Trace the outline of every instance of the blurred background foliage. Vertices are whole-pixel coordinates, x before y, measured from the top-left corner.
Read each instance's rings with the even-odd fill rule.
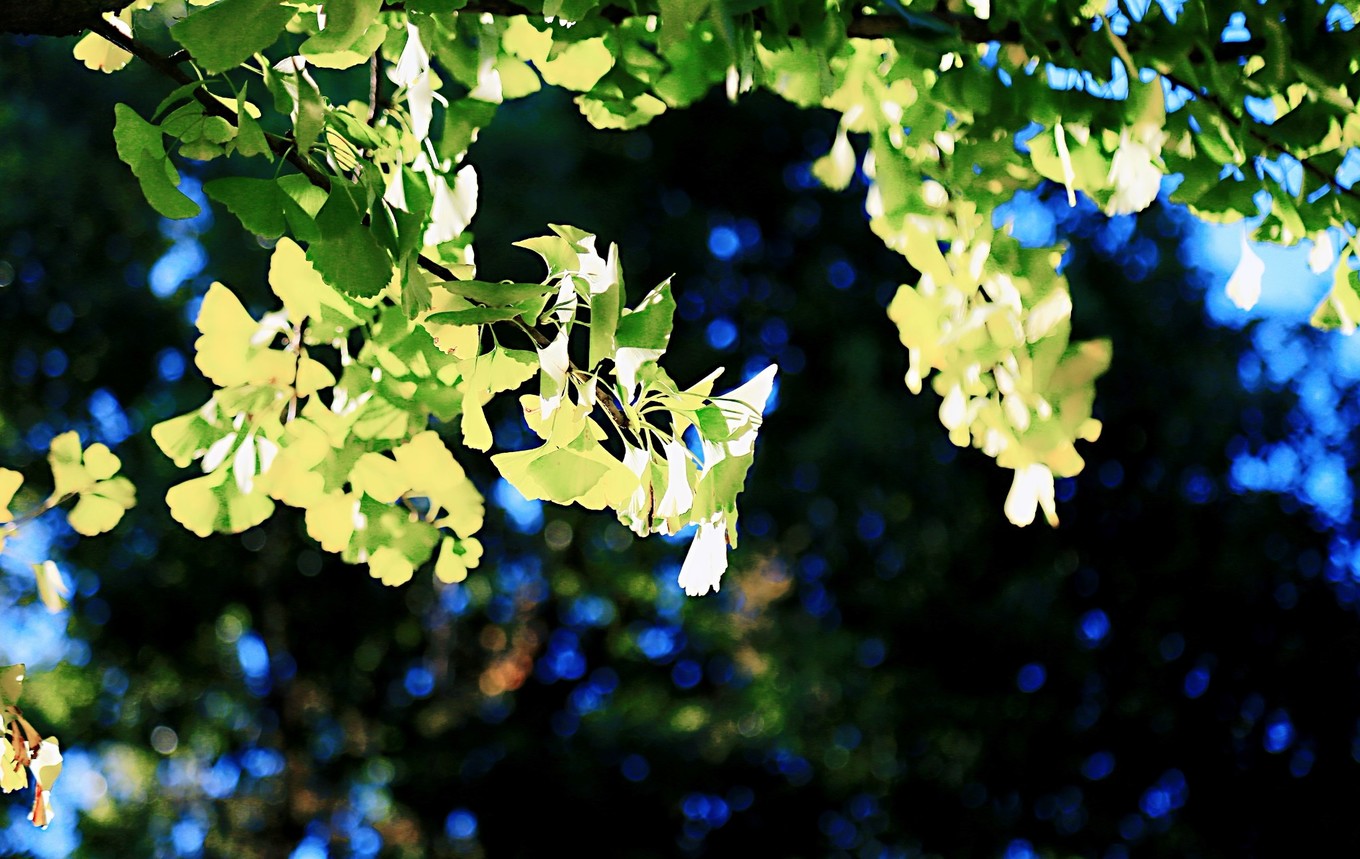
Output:
[[[268,307],[267,250],[219,212],[178,223],[158,220],[112,149],[112,104],[121,99],[148,113],[164,90],[143,68],[108,79],[79,67],[62,40],[0,43],[0,463],[35,473],[52,435],[71,428],[115,448],[142,501],[112,536],[76,542],[58,517],[46,517],[0,559],[0,662],[28,661],[26,710],[67,752],[52,829],[34,831],[11,796],[0,851],[41,856],[543,856],[567,851],[610,856],[1272,856],[1360,849],[1351,808],[1360,773],[1360,642],[1350,515],[1357,363],[1346,340],[1305,330],[1319,287],[1302,274],[1289,284],[1304,310],[1223,316],[1215,236],[1172,207],[1111,219],[1042,190],[1009,208],[1018,235],[1067,238],[1077,338],[1112,336],[1116,361],[1098,385],[1097,415],[1107,426],[1080,478],[1059,483],[1061,528],[1014,529],[999,512],[1009,476],[946,440],[931,397],[912,398],[901,383],[906,358],[882,309],[910,270],[866,229],[862,177],[841,195],[819,189],[808,167],[829,146],[835,120],[754,95],[734,105],[715,98],[629,133],[593,132],[559,91],[506,105],[468,155],[482,177],[476,253],[483,278],[539,279],[539,261],[509,244],[554,223],[573,223],[619,243],[632,295],[675,273],[679,314],[668,370],[683,382],[722,362],[730,380],[773,359],[783,370],[743,506],[744,539],[718,596],[688,601],[674,582],[685,543],[640,541],[611,519],[524,502],[477,455],[458,455],[491,501],[484,565],[456,587],[423,577],[393,590],[319,554],[290,510],[241,536],[200,540],[171,522],[161,498],[175,474],[145,430],[207,396],[191,360],[197,302],[212,280],[228,282],[257,312]],[[50,546],[78,589],[70,611],[51,617],[35,602],[25,560]],[[512,397],[492,421],[503,448],[527,443]],[[213,178],[219,165],[196,166],[190,184]]]

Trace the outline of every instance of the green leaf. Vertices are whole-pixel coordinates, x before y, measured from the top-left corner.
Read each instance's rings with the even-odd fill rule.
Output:
[[[286,196],[274,180],[239,177],[226,177],[205,183],[204,189],[208,196],[226,206],[250,233],[268,238],[280,238],[287,228],[284,210]]]
[[[1339,329],[1348,335],[1354,332],[1360,319],[1360,273],[1350,267],[1351,249],[1347,246],[1336,266],[1332,288],[1315,309],[1310,319],[1310,325],[1325,330]]]
[[[515,242],[515,246],[524,248],[535,252],[542,258],[549,268],[549,276],[553,277],[567,271],[576,271],[579,267],[579,259],[576,251],[569,242],[557,236],[542,236]]]
[[[536,353],[497,347],[490,352],[479,356],[471,361],[463,382],[459,387],[463,394],[463,411],[462,428],[465,445],[480,450],[488,450],[492,442],[492,434],[483,414],[483,407],[495,394],[516,388],[532,377],[539,368],[539,359]]]
[[[426,317],[425,321],[434,324],[467,325],[483,324],[513,319],[525,313],[525,308],[518,306],[506,307],[476,307],[460,310],[441,311],[433,313]]]
[[[294,136],[299,153],[308,153],[315,144],[323,131],[326,112],[324,100],[317,86],[308,75],[299,73],[291,76],[296,89],[297,110],[294,125]]]
[[[171,33],[205,71],[211,74],[221,73],[239,65],[255,53],[263,51],[272,45],[292,18],[296,10],[278,0],[221,0],[210,7],[199,9],[171,27]]]
[[[652,290],[635,309],[624,310],[615,336],[619,347],[655,350],[665,350],[670,338],[676,304],[672,296],[669,279]]]
[[[370,27],[354,42],[344,49],[327,52],[314,52],[306,43],[301,50],[311,64],[322,68],[342,70],[354,67],[368,61],[374,53],[380,49],[388,31],[385,25],[378,23]]]
[[[323,5],[325,16],[325,29],[309,38],[301,47],[300,54],[321,54],[339,51],[350,47],[362,36],[375,21],[383,0],[326,0]]]
[[[443,133],[437,145],[440,158],[456,159],[464,153],[476,138],[479,130],[490,124],[496,113],[497,104],[476,99],[464,98],[450,103],[444,114],[444,126]],[[514,19],[514,21],[524,20],[521,16]]]
[[[16,706],[22,694],[22,686],[26,673],[25,665],[21,664],[0,667],[0,706]]]
[[[278,186],[284,195],[283,204],[283,211],[289,230],[298,241],[310,242],[320,238],[320,232],[316,224],[316,216],[327,201],[327,193],[313,184],[302,174],[290,174],[276,179]]]
[[[664,51],[684,40],[691,25],[700,20],[711,4],[711,0],[659,0],[660,18],[661,25],[659,46]]]
[[[555,294],[559,288],[554,284],[502,283],[494,283],[478,281],[460,281],[454,280],[441,283],[444,288],[454,294],[482,304],[499,307],[512,305],[527,300]]]
[[[238,121],[238,132],[236,138],[236,151],[248,157],[262,155],[272,162],[273,155],[263,131],[256,118],[251,112],[247,99],[247,87],[243,86],[238,96],[236,109]]]
[[[306,255],[326,282],[344,294],[365,298],[377,295],[392,281],[394,271],[391,258],[361,221],[360,212],[347,189],[337,184],[316,217],[316,225],[321,237],[311,242]]]
[[[178,189],[179,175],[169,160],[164,148],[161,131],[158,127],[146,121],[129,106],[119,103],[115,108],[116,121],[114,132],[115,142],[120,160],[129,165],[140,184],[144,195],[155,210],[167,218],[180,219],[193,217],[199,214],[201,207]]]
[[[491,459],[504,478],[530,500],[547,500],[559,504],[568,505],[589,494],[610,470],[604,463],[577,450],[553,448],[550,444],[529,450],[495,455]]]
[[[590,329],[588,363],[589,368],[597,367],[605,358],[614,358],[617,348],[617,332],[622,313],[625,290],[618,259],[618,247],[611,244],[605,267],[604,277],[591,282],[589,298],[590,310]]]

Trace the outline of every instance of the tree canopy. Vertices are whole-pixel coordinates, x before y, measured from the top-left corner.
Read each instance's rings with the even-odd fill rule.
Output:
[[[778,361],[754,356],[734,373],[696,363],[674,331],[694,268],[685,262],[630,291],[628,240],[559,222],[512,244],[542,261],[537,273],[474,238],[470,226],[502,203],[475,146],[544,85],[568,92],[583,121],[601,135],[632,133],[723,96],[739,111],[762,91],[830,119],[829,133],[794,183],[852,192],[872,235],[896,255],[875,261],[898,286],[879,301],[905,350],[905,387],[918,394],[929,380],[949,446],[976,449],[1011,474],[1001,511],[1012,524],[1058,523],[1059,482],[1083,473],[1085,445],[1118,428],[1111,414],[1099,415],[1096,381],[1114,366],[1112,306],[1147,315],[1110,289],[1075,297],[1068,281],[1084,262],[1056,229],[1042,236],[1021,223],[1038,207],[1089,219],[1175,204],[1203,222],[1250,220],[1256,242],[1311,243],[1310,266],[1333,276],[1311,322],[1351,333],[1360,309],[1354,254],[1355,30],[1346,6],[1173,3],[931,3],[839,5],[813,2],[573,3],[326,2],[131,2],[0,6],[0,30],[47,35],[80,32],[73,54],[88,70],[150,74],[162,88],[112,108],[113,149],[154,212],[168,223],[203,224],[210,200],[269,253],[253,284],[223,276],[194,298],[193,366],[211,388],[147,428],[156,448],[184,474],[163,492],[170,517],[192,535],[261,533],[283,504],[314,547],[397,587],[432,569],[440,603],[494,600],[484,560],[504,568],[513,553],[486,533],[488,485],[514,500],[611,511],[628,536],[690,539],[669,586],[693,597],[721,590],[765,411],[782,395]],[[94,538],[161,494],[135,490],[110,444],[67,430],[49,434],[49,474],[0,469],[0,537],[12,537],[61,505],[73,533]],[[4,676],[6,791],[36,782],[31,821],[45,826],[62,753],[19,709],[25,668],[13,665]],[[500,620],[503,659],[480,675],[480,691],[491,699],[522,685],[536,654],[579,651],[509,615]],[[878,414],[855,378],[866,370],[827,354],[823,385],[849,423]],[[1259,300],[1264,264],[1246,240],[1225,294],[1245,311]],[[59,612],[73,590],[55,563],[43,557],[31,563],[39,600]],[[744,579],[737,598],[749,609],[782,596],[787,579],[772,571]],[[728,261],[755,243],[738,225],[707,234],[709,255]],[[859,525],[871,533],[913,507],[892,495]],[[606,172],[596,179],[598,207],[622,206]],[[1157,254],[1129,238],[1129,265],[1154,268]],[[975,512],[947,527],[952,541],[983,530]],[[718,172],[725,152],[712,148],[686,167]],[[874,616],[893,623],[921,609],[913,599]],[[1103,308],[1074,340],[1083,298]],[[1168,219],[1165,236],[1188,228]]]

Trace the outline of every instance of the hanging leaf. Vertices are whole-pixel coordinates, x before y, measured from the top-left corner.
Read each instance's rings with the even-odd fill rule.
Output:
[[[170,32],[207,73],[216,74],[232,69],[256,53],[263,51],[275,42],[295,13],[295,8],[278,0],[220,0],[211,6],[196,10],[170,28]]]
[[[200,206],[178,189],[179,175],[167,157],[159,127],[148,122],[127,105],[119,104],[115,106],[116,119],[114,136],[119,158],[130,167],[137,178],[148,202],[161,214],[168,218],[179,219],[195,217],[200,213]]]

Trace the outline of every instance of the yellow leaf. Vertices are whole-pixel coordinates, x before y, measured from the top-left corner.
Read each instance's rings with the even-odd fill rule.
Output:
[[[19,472],[4,468],[0,468],[0,524],[7,523],[14,519],[8,508],[15,494],[23,481],[23,477]]]
[[[302,357],[298,363],[298,368],[296,384],[297,393],[299,397],[309,397],[318,390],[332,386],[336,381],[329,369],[319,362],[309,357]]]
[[[80,60],[88,69],[109,73],[123,69],[130,61],[133,55],[91,31],[77,43],[73,52],[75,59]],[[131,36],[131,27],[111,13],[105,13],[105,19],[126,35]]]
[[[283,237],[276,245],[270,262],[269,281],[273,291],[283,303],[292,322],[298,323],[307,318],[319,318],[326,307],[349,321],[358,321],[344,299],[324,281],[307,259],[303,250],[291,238]]]
[[[62,610],[67,604],[66,598],[70,596],[71,592],[60,571],[52,560],[49,560],[32,565],[34,571],[39,597],[50,613],[56,613]]]
[[[370,575],[381,580],[383,584],[390,586],[397,586],[405,583],[413,577],[414,567],[408,558],[397,549],[385,546],[376,550],[369,559]]]
[[[392,503],[411,489],[411,485],[403,471],[393,459],[378,453],[366,453],[358,459],[351,472],[350,481],[356,493],[362,492],[383,503]]]
[[[117,473],[121,465],[119,458],[115,455],[103,443],[95,443],[86,449],[84,453],[84,463],[92,478],[96,480],[107,480]]]
[[[0,791],[7,793],[28,788],[27,768],[17,764],[13,747],[8,739],[0,738]]]
[[[438,435],[432,431],[426,431],[416,436],[408,443],[393,451],[409,489],[428,498],[432,505],[446,511],[446,515],[435,523],[440,527],[451,527],[461,537],[467,537],[481,528],[484,514],[484,503],[482,497]]]
[[[260,476],[260,487],[273,498],[294,507],[309,507],[325,495],[325,481],[321,474],[314,469],[330,455],[332,449],[324,432],[308,418],[299,418],[287,425],[282,446],[268,472]]]
[[[545,82],[578,92],[588,92],[614,66],[614,55],[606,45],[603,37],[596,37],[569,44],[548,61],[536,64]]]
[[[441,581],[447,584],[452,584],[466,580],[468,570],[477,566],[482,555],[482,545],[474,537],[456,541],[453,537],[445,537],[442,542],[439,556],[436,562],[435,575]]]
[[[61,498],[80,491],[92,483],[93,479],[82,463],[81,446],[77,432],[68,431],[53,438],[50,444],[48,458],[54,481],[53,498]]]
[[[111,530],[121,520],[126,508],[113,500],[91,493],[81,494],[79,501],[68,514],[68,521],[74,531],[84,536],[95,536]]]
[[[170,487],[167,493],[166,500],[173,518],[193,533],[201,537],[206,537],[213,533],[219,507],[216,487],[222,480],[224,472],[217,472]]]
[[[223,533],[239,533],[261,523],[273,513],[274,501],[257,489],[249,494],[242,493],[236,481],[228,478],[229,469],[220,469],[214,472],[174,486],[167,492],[166,500],[173,518],[198,536],[205,537],[216,531]]]
[[[204,297],[196,323],[202,335],[195,343],[195,363],[203,374],[220,387],[248,384],[287,385],[293,380],[295,365],[294,357],[282,351],[267,348],[270,337],[265,336],[263,343],[255,343],[258,334],[269,334],[244,308],[235,294],[219,283],[214,283]]]
[[[325,551],[335,553],[343,552],[347,548],[354,533],[358,508],[358,500],[356,496],[348,493],[331,493],[308,507],[305,518],[308,534],[319,543]]]

